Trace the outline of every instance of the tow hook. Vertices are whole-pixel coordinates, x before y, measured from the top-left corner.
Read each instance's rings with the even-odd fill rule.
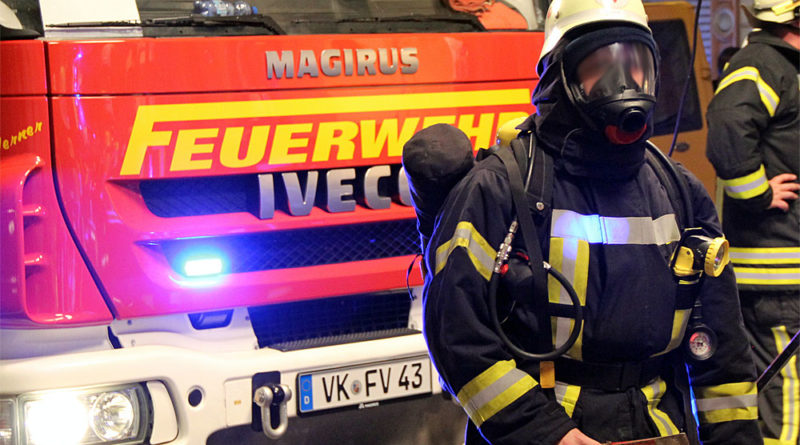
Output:
[[[292,397],[292,389],[287,385],[270,383],[257,389],[254,394],[254,401],[260,408],[263,431],[266,436],[271,439],[279,439],[286,432],[288,425],[287,403]],[[273,426],[271,410],[277,407],[278,415],[278,421],[277,426]]]

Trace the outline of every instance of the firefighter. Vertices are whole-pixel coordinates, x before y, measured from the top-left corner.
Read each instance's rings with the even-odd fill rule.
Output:
[[[708,128],[707,156],[713,165],[724,189],[722,216],[723,228],[731,243],[731,260],[734,266],[745,324],[756,358],[757,370],[762,373],[800,328],[800,205],[797,200],[800,187],[797,180],[800,173],[800,95],[798,81],[800,74],[800,1],[756,0],[745,8],[751,24],[757,29],[748,36],[748,43],[732,57],[722,76],[707,114]],[[798,444],[800,432],[800,368],[795,356],[759,395],[759,413],[766,444]]]
[[[560,0],[552,3],[546,19],[544,47],[537,68],[541,79],[533,94],[537,112],[519,126],[518,142],[536,153],[531,184],[544,184],[528,187],[529,210],[539,233],[543,258],[571,282],[583,308],[584,322],[576,342],[554,363],[555,388],[541,385],[550,377],[536,361],[513,355],[495,329],[487,299],[497,251],[515,214],[508,172],[497,155],[478,162],[446,197],[425,255],[424,336],[444,389],[453,395],[469,417],[465,443],[572,445],[660,437],[686,432],[696,444],[762,444],[757,421],[755,370],[742,320],[732,268],[728,266],[717,276],[676,278],[669,259],[681,235],[675,207],[653,168],[645,160],[645,141],[650,134],[657,75],[657,53],[641,1]],[[574,322],[561,309],[570,301],[555,280],[545,285],[547,317],[538,317],[536,297],[507,284],[497,317],[506,336],[518,347],[535,352],[543,339],[552,346],[562,344]],[[696,176],[679,166],[688,186],[695,225],[708,237],[722,236],[713,203]],[[694,304],[702,303],[703,323],[716,334],[716,351],[703,359],[690,360],[682,345]],[[694,392],[699,425],[694,424],[689,390]],[[539,180],[549,169],[536,166],[551,159],[550,179]],[[513,254],[525,259],[525,251]]]

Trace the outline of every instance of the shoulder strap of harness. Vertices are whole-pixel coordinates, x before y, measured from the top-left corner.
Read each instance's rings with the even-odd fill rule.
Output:
[[[514,208],[516,212],[519,228],[529,260],[533,277],[533,305],[536,311],[537,321],[545,333],[550,331],[550,315],[548,311],[547,274],[544,268],[543,250],[540,241],[540,233],[533,219],[529,200],[530,192],[526,193],[525,182],[523,178],[527,178],[529,162],[533,162],[531,176],[531,181],[527,182],[529,192],[532,184],[539,184],[533,189],[548,193],[548,209],[544,208],[540,205],[536,207],[539,212],[549,211],[549,197],[552,191],[552,159],[549,163],[550,171],[546,171],[548,167],[548,163],[541,151],[536,151],[534,140],[529,133],[524,144],[522,139],[518,138],[513,140],[511,144],[511,150],[500,148],[494,152],[500,159],[507,170]],[[553,345],[549,336],[540,336],[537,342],[538,348],[543,352],[550,351]],[[533,194],[537,204],[543,204],[543,197]],[[550,176],[549,188],[547,182],[547,176]]]
[[[694,226],[694,218],[690,192],[688,183],[685,177],[677,168],[674,161],[668,157],[649,141],[646,141],[646,161],[652,168],[661,183],[665,188],[671,204],[676,214],[676,222],[681,230]]]
[[[519,160],[517,153],[524,153],[520,170],[527,175],[527,153],[528,149],[536,152],[531,154],[534,160],[533,168],[527,191],[527,196],[531,205],[530,209],[535,215],[540,238],[546,246],[549,242],[549,237],[547,232],[552,208],[552,202],[554,171],[553,157],[545,151],[537,148],[535,137],[532,133],[526,133],[519,138],[512,140],[511,146]]]

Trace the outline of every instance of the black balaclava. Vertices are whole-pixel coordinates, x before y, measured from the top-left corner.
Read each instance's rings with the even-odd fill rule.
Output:
[[[637,171],[644,161],[645,142],[652,134],[652,103],[648,104],[647,95],[625,93],[617,96],[628,98],[620,108],[620,103],[614,104],[625,126],[624,117],[627,110],[634,110],[647,124],[641,132],[634,132],[639,136],[630,141],[612,143],[606,129],[614,119],[607,119],[607,113],[593,111],[591,107],[603,101],[587,103],[575,98],[577,89],[573,86],[568,85],[569,69],[573,69],[582,58],[598,48],[617,42],[635,42],[650,49],[654,59],[655,78],[657,79],[657,54],[654,41],[648,32],[638,27],[618,23],[611,26],[607,23],[602,26],[590,26],[568,32],[554,48],[541,62],[543,67],[539,82],[533,94],[533,103],[538,109],[532,121],[526,121],[521,128],[534,130],[542,146],[558,159],[557,164],[575,175],[609,179],[629,177]]]

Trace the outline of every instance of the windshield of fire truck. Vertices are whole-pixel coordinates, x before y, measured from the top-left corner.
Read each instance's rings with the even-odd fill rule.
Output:
[[[37,35],[60,38],[125,37],[165,37],[188,36],[335,34],[462,32],[477,32],[515,30],[541,31],[548,0],[298,0],[291,2],[272,0],[83,0],[77,3],[67,3],[62,0],[0,0],[10,14],[18,17],[24,30],[32,30]],[[13,38],[5,27],[0,26],[0,39]]]
[[[136,0],[142,21],[191,16],[217,21],[244,21],[262,17],[274,22],[281,34],[339,34],[362,33],[443,32],[465,32],[486,31],[486,17],[500,10],[507,15],[515,15],[518,19],[513,27],[517,29],[539,29],[533,0],[524,0],[505,2],[490,11],[489,7],[493,2],[480,1],[473,7],[464,7],[469,1],[424,0],[299,0],[291,2],[272,0]]]
[[[483,31],[492,27],[486,19],[491,15],[515,16],[516,20],[508,21],[508,29],[539,29],[539,18],[533,0],[502,1],[493,7],[494,2],[476,1],[472,6],[469,1],[457,0],[300,0],[292,2],[273,0],[136,0],[142,21],[172,17],[196,16],[226,20],[253,18],[261,16],[274,21],[282,34],[347,34],[370,33],[437,32],[466,32]]]

